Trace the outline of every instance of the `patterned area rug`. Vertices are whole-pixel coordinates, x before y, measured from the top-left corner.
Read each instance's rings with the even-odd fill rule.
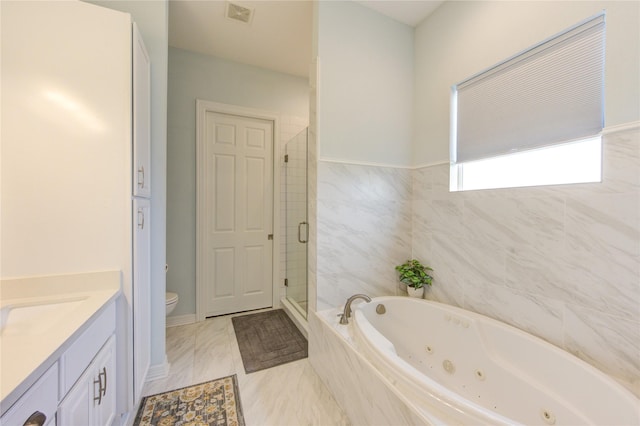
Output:
[[[189,425],[244,426],[244,422],[236,376],[230,376],[191,386],[146,397],[142,400],[133,426],[147,426],[151,425],[166,426]]]
[[[282,309],[278,309],[259,313],[241,316],[233,317],[232,321],[241,354],[245,372],[250,373],[308,357],[308,345],[307,341],[287,315]]]

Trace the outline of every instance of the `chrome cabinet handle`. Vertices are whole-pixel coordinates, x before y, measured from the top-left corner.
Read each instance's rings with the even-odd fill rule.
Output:
[[[107,372],[106,367],[103,367],[103,371],[99,375],[104,377],[104,387],[102,387],[102,396],[106,396],[107,386]]]
[[[138,228],[140,229],[144,229],[145,219],[144,211],[142,208],[138,208]]]
[[[301,222],[300,222],[298,226],[298,241],[301,243],[307,243],[308,241],[308,226],[305,227],[306,232],[305,233],[305,238],[303,241],[301,234],[301,229],[303,225],[307,225],[309,224],[305,221]]]
[[[140,188],[144,188],[145,186],[145,175],[144,166],[140,166],[138,170],[138,185]]]
[[[107,367],[102,367],[102,371],[98,374],[98,378],[93,381],[93,402],[98,401],[98,405],[102,404],[102,397],[107,394]],[[96,385],[98,385],[98,396],[96,396]],[[101,381],[104,376],[104,383]]]
[[[35,411],[25,422],[22,426],[43,426],[46,420],[46,415],[43,413],[39,411]]]
[[[94,385],[94,398],[93,396],[94,406],[96,401],[97,401],[97,405],[101,405],[102,393],[102,380],[101,374],[99,374],[97,379],[94,379],[93,383]],[[96,390],[95,385],[98,384],[98,388],[97,395],[96,397]]]
[[[103,367],[102,372],[98,373],[98,378],[94,380],[94,396],[93,400],[98,402],[98,405],[102,405],[101,404],[102,397],[106,395],[107,380],[107,376],[106,367]],[[95,385],[98,384],[98,396],[95,396]],[[104,384],[103,381],[103,376],[104,378]]]

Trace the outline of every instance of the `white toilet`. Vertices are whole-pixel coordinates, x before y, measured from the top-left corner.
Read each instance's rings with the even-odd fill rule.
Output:
[[[167,316],[173,311],[177,304],[179,299],[178,294],[171,292],[166,292],[166,314]]]

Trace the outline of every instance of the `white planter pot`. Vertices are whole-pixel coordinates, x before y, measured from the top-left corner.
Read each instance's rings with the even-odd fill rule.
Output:
[[[407,286],[407,290],[408,294],[410,297],[423,298],[424,294],[424,287],[418,288],[420,289],[416,289],[413,287]]]

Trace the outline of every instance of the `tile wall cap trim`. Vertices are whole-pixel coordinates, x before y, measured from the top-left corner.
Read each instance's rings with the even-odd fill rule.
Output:
[[[364,166],[381,167],[390,168],[411,170],[442,165],[450,165],[449,161],[443,161],[427,163],[416,165],[409,166],[405,165],[395,165],[380,163],[360,161],[339,159],[325,157],[321,157],[318,161],[320,162],[333,163]]]
[[[447,161],[440,161],[438,162],[424,163],[420,165],[413,166],[412,169],[415,170],[425,168],[438,166],[445,165],[449,166],[451,162]]]
[[[629,130],[640,129],[640,120],[629,122],[611,126],[605,127],[602,132],[603,135],[608,135]]]
[[[390,168],[403,169],[407,169],[409,170],[414,168],[413,166],[401,165],[397,165],[381,163],[374,162],[360,161],[353,160],[339,159],[327,157],[321,157],[317,160],[320,162],[335,163],[352,165],[369,166]]]

